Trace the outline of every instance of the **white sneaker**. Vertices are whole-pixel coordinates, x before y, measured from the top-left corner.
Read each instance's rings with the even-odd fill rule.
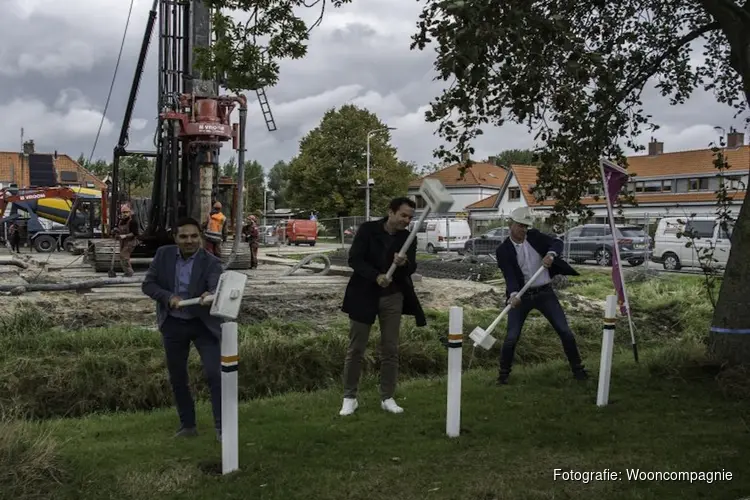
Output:
[[[353,398],[344,398],[341,410],[340,409],[339,415],[343,416],[347,416],[353,414],[358,407],[358,403],[357,399]]]
[[[393,398],[388,399],[381,402],[381,408],[386,411],[396,414],[403,413],[404,410],[397,404]]]

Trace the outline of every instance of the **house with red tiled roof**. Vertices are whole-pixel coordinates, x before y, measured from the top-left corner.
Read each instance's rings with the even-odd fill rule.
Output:
[[[106,188],[106,184],[94,174],[80,165],[76,161],[66,154],[50,153],[38,153],[34,151],[33,141],[28,141],[25,145],[25,152],[16,152],[0,151],[0,188],[7,187],[14,185],[19,188],[36,187],[47,187],[59,185],[72,186],[79,186],[100,189]]]
[[[490,157],[487,162],[474,162],[471,167],[465,171],[465,175],[461,175],[460,168],[464,163],[451,165],[414,181],[409,184],[407,195],[416,202],[418,211],[425,207],[425,203],[419,194],[419,189],[424,178],[434,178],[440,180],[454,199],[454,203],[450,210],[450,214],[465,212],[468,206],[492,196],[500,192],[507,178],[507,170],[498,164],[496,157]],[[464,162],[468,158],[464,156]]]
[[[694,150],[664,153],[664,143],[652,139],[649,145],[648,154],[628,157],[627,171],[634,177],[629,184],[628,191],[634,193],[638,206],[622,204],[623,216],[626,223],[641,223],[668,215],[682,215],[694,213],[704,215],[715,214],[716,192],[720,185],[719,173],[714,166],[714,153],[709,149]],[[507,185],[498,193],[467,206],[471,219],[476,220],[496,219],[508,214],[519,206],[529,206],[542,215],[551,210],[556,200],[549,199],[537,202],[530,191],[537,181],[536,169],[530,166],[512,165]],[[744,199],[750,173],[750,146],[744,144],[744,133],[733,131],[728,134],[724,153],[730,166],[724,173],[724,180],[729,190],[729,196],[737,206],[732,212],[737,213]],[[580,200],[595,213],[593,222],[606,222],[607,211],[601,183],[591,184],[587,198]]]

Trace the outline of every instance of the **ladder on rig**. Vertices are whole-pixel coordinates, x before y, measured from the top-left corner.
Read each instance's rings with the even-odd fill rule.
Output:
[[[265,91],[266,90],[262,87],[256,90],[256,93],[266,125],[269,131],[276,131],[277,129],[267,97]]]

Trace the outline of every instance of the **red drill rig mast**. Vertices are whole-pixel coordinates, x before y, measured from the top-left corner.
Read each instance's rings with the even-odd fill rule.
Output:
[[[138,154],[155,159],[153,190],[146,228],[132,257],[152,257],[158,247],[173,242],[172,231],[179,217],[188,215],[203,223],[206,219],[212,202],[218,194],[219,152],[224,143],[231,140],[232,148],[238,152],[238,183],[235,202],[237,206],[235,240],[231,255],[223,255],[238,268],[246,267],[250,261],[244,258],[237,259],[242,221],[241,212],[244,175],[245,129],[247,102],[245,96],[220,96],[218,78],[200,74],[194,67],[194,48],[211,46],[210,10],[200,0],[154,0],[147,23],[118,142],[114,149],[110,219],[114,227],[118,219],[119,201],[119,162],[122,157]],[[156,151],[128,151],[130,124],[152,34],[157,20],[159,21],[158,72],[158,124],[155,136]],[[92,244],[96,270],[105,271],[109,270],[111,251],[96,253],[96,248],[113,243],[99,240]],[[268,130],[275,131],[276,127],[264,90],[260,88],[255,90]],[[239,107],[239,123],[230,123],[231,112]]]

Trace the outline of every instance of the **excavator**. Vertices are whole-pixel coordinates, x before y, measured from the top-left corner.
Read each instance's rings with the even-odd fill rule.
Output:
[[[52,187],[25,189],[9,188],[0,190],[0,222],[9,222],[20,219],[19,210],[27,214],[26,225],[30,243],[38,252],[53,252],[59,247],[72,252],[77,238],[99,238],[107,223],[107,191],[78,187],[74,188],[58,186]],[[38,219],[44,219],[62,225],[62,229],[46,229]],[[11,206],[10,214],[2,219],[9,205]]]
[[[121,158],[136,154],[155,159],[155,172],[150,205],[146,214],[137,214],[146,221],[146,229],[139,237],[139,244],[132,254],[133,258],[151,258],[160,246],[173,243],[172,232],[178,219],[183,216],[190,216],[202,223],[207,219],[212,203],[220,196],[219,173],[219,156],[221,147],[229,142],[238,155],[238,178],[233,197],[235,226],[233,246],[223,245],[222,260],[226,268],[247,269],[251,264],[249,248],[238,244],[241,238],[247,98],[243,95],[220,95],[221,77],[206,78],[195,69],[194,48],[211,46],[213,36],[210,25],[211,11],[201,0],[153,0],[141,46],[117,144],[114,149],[109,219],[115,227],[120,207],[119,178],[119,163]],[[155,151],[134,151],[128,149],[130,125],[150,43],[158,19],[158,123],[154,137]],[[89,260],[99,272],[110,270],[116,240],[91,240],[88,248]],[[277,128],[263,87],[255,90],[268,130],[274,132]],[[231,124],[231,114],[237,108],[240,122]]]

